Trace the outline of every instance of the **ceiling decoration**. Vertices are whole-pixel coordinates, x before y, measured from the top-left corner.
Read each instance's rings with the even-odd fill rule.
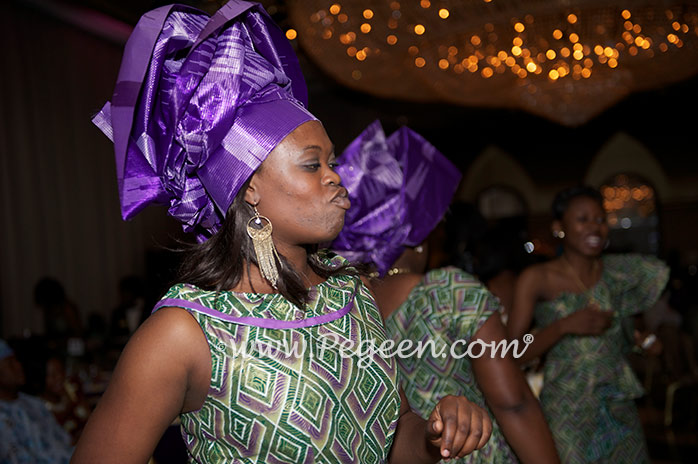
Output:
[[[327,73],[346,86],[376,96],[419,102],[443,102],[472,106],[500,107],[521,109],[568,126],[579,126],[633,92],[654,88],[698,74],[698,1],[635,0],[616,3],[596,0],[467,0],[461,1],[433,0],[364,0],[360,1],[292,0],[285,3],[288,15],[287,38],[298,41],[302,49]]]

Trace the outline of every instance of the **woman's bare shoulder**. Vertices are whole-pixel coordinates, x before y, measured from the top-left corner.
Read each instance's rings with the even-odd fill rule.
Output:
[[[175,369],[189,370],[202,361],[206,361],[209,356],[207,339],[197,321],[185,309],[176,307],[164,307],[148,317],[131,337],[122,354],[123,359],[132,361],[136,360],[136,365],[145,365],[149,363],[158,364],[167,359],[178,359],[177,366],[169,366]],[[165,364],[159,369],[168,369]]]
[[[540,279],[545,277],[549,274],[550,270],[550,261],[545,262],[537,263],[531,265],[527,267],[520,273],[518,281],[525,281],[528,283],[534,283],[540,281]]]

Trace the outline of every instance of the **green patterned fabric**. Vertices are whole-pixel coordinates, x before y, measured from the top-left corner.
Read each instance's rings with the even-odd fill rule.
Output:
[[[643,390],[625,356],[632,345],[633,315],[648,309],[658,300],[668,280],[669,268],[657,258],[632,254],[603,256],[603,274],[599,282],[586,293],[578,294],[564,293],[554,300],[537,304],[535,308],[536,326],[543,327],[588,305],[592,298],[600,303],[601,309],[614,312],[612,326],[599,336],[565,336],[547,353],[544,368],[544,382],[540,399],[563,463],[642,463],[649,462],[646,446],[634,399],[643,395]]]
[[[336,341],[373,341],[378,344],[385,340],[385,333],[379,313],[370,294],[357,277],[336,276],[313,288],[310,302],[304,310],[297,308],[278,294],[263,294],[205,291],[188,284],[177,284],[164,297],[170,307],[172,299],[186,300],[220,312],[220,318],[183,306],[196,318],[208,339],[212,362],[212,373],[209,393],[201,410],[181,415],[183,436],[192,462],[211,463],[378,463],[386,461],[392,442],[400,407],[395,361],[373,355],[365,368],[357,354],[341,356],[338,350],[329,348]],[[286,329],[275,329],[229,322],[221,318],[226,316],[263,318],[278,321],[297,321],[330,314],[352,303],[351,310],[339,319],[307,327]],[[248,356],[240,354],[243,348]]]
[[[403,388],[413,410],[426,419],[440,399],[447,395],[461,395],[487,409],[483,395],[479,389],[473,374],[471,364],[467,356],[458,359],[448,355],[440,357],[440,347],[451,347],[457,339],[469,342],[490,316],[498,312],[499,305],[496,299],[476,278],[453,266],[429,271],[419,284],[413,288],[406,301],[385,320],[387,334],[397,343],[402,340],[410,340],[414,343],[435,341],[436,350],[427,349],[421,358],[417,356],[397,359]],[[494,418],[492,436],[484,447],[459,460],[450,460],[449,463],[517,463],[517,459],[504,438]]]

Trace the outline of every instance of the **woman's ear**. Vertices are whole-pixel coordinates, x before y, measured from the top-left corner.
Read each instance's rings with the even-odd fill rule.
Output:
[[[246,202],[252,206],[256,206],[260,200],[259,192],[257,186],[257,177],[255,172],[252,177],[246,190],[244,198]]]
[[[553,236],[557,238],[561,238],[564,237],[564,232],[562,229],[562,224],[560,220],[554,220],[551,224],[551,231]]]

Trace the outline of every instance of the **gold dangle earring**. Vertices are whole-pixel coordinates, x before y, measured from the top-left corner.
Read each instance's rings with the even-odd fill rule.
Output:
[[[279,275],[275,259],[280,260],[271,237],[273,228],[269,219],[260,215],[255,205],[253,206],[255,214],[247,223],[247,233],[252,240],[257,260],[258,266],[263,277],[276,289]],[[264,220],[267,224],[262,224]]]

